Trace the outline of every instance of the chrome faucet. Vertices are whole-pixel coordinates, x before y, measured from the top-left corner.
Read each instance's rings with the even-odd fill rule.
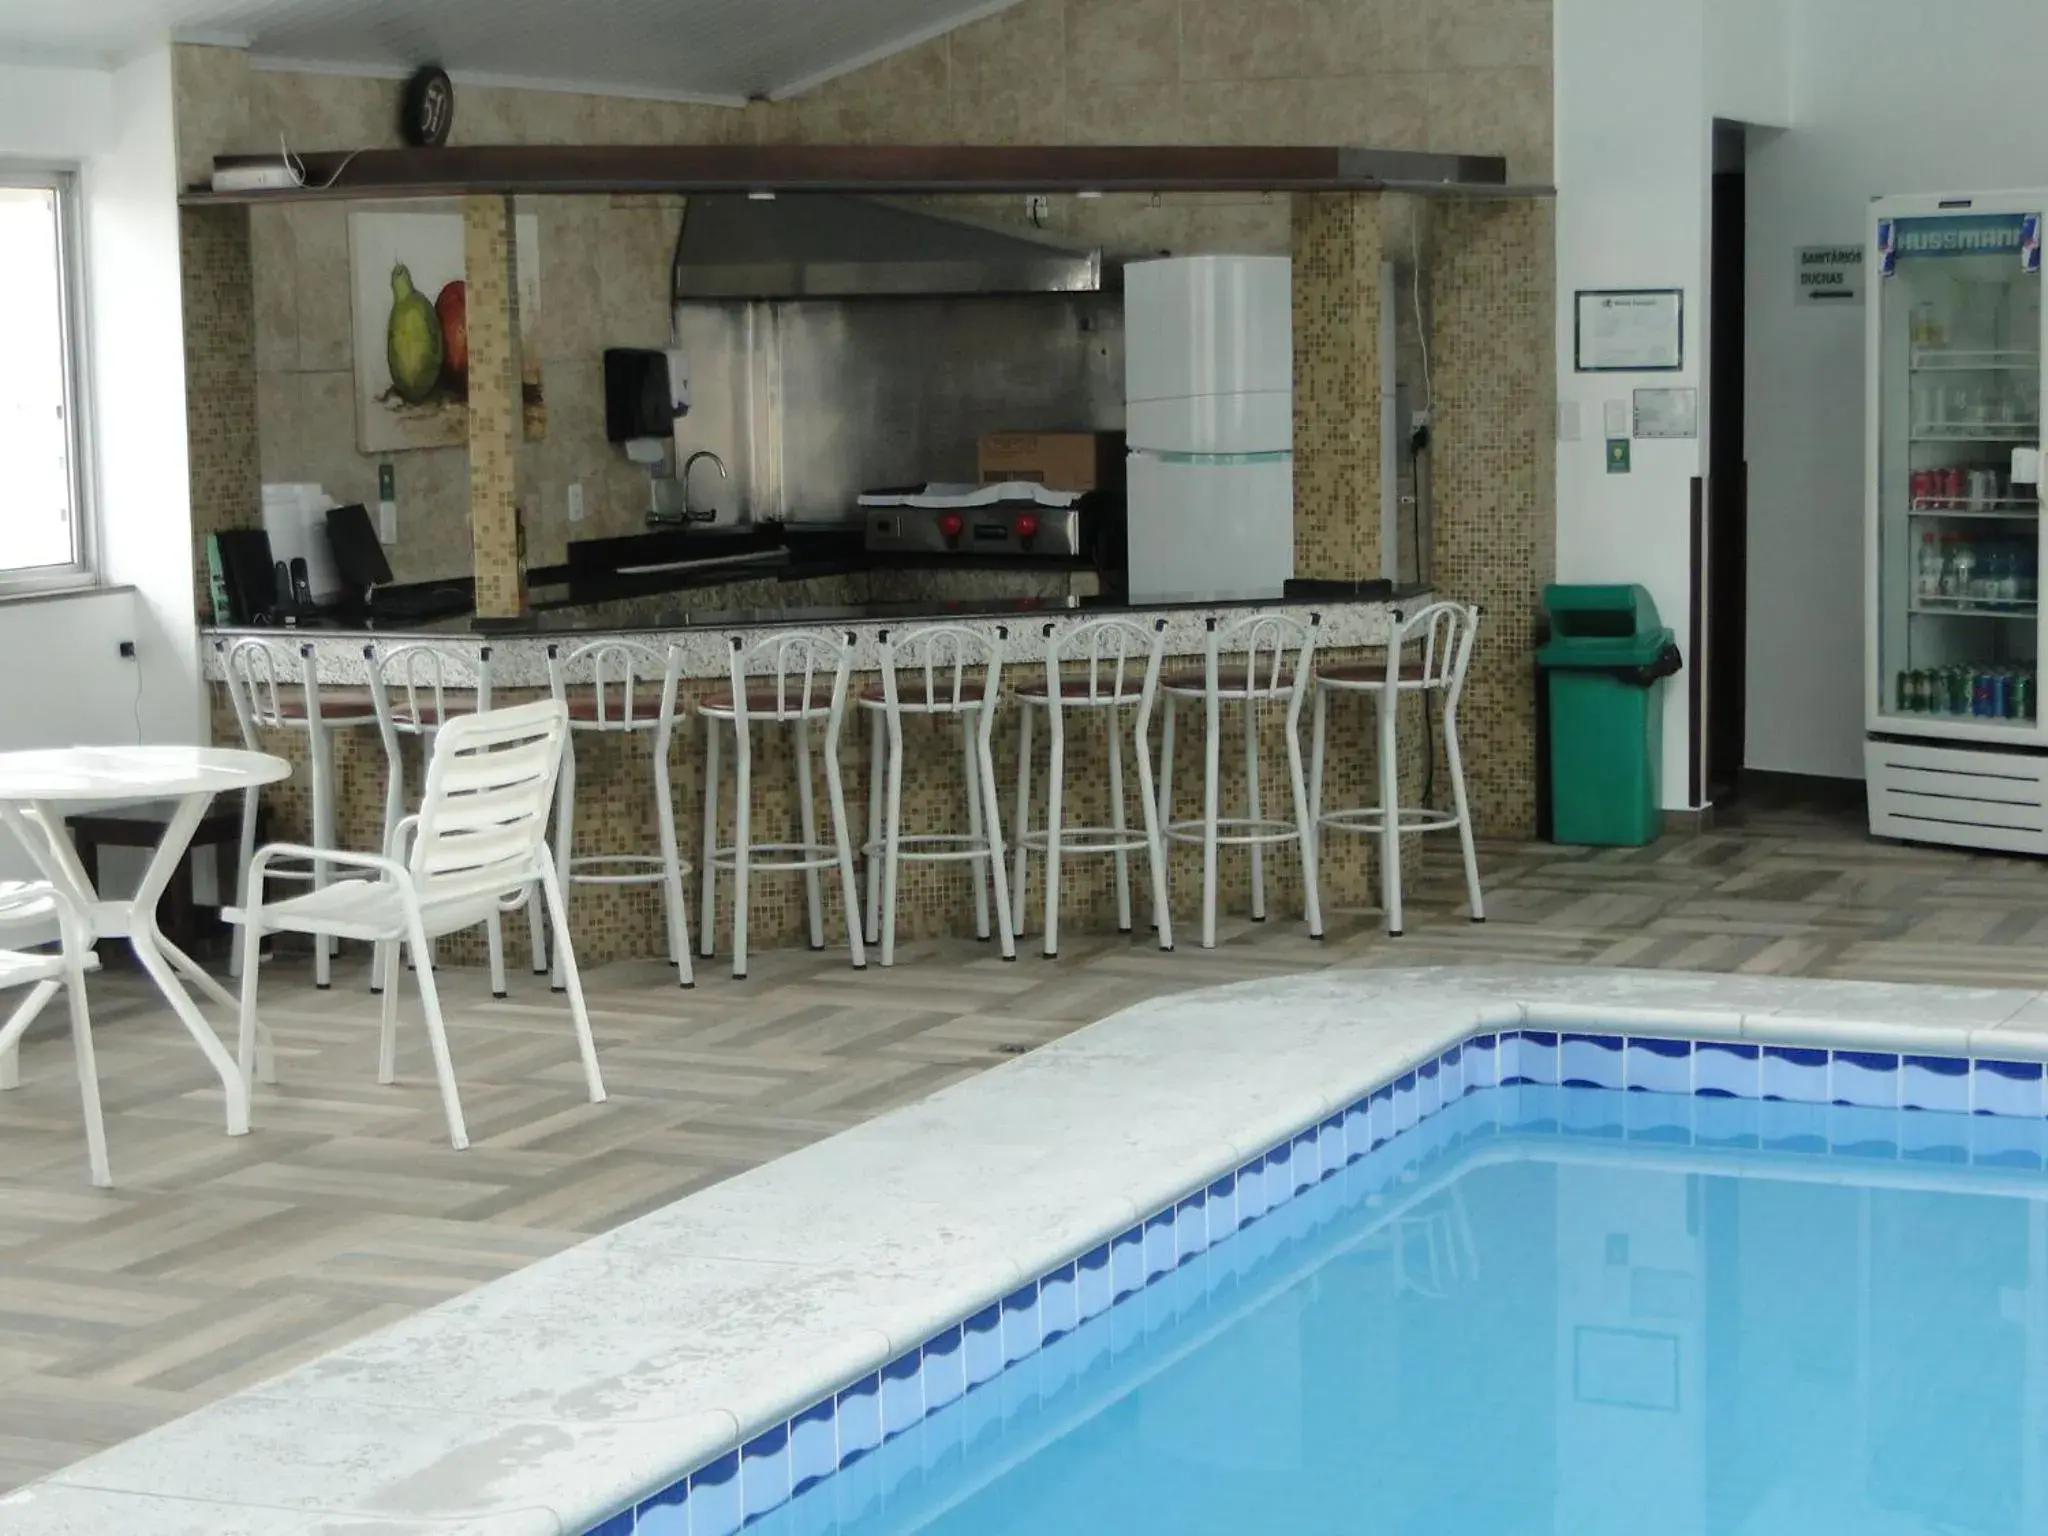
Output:
[[[686,460],[680,473],[682,505],[681,518],[683,522],[714,521],[716,516],[715,510],[699,513],[692,510],[690,502],[690,478],[695,465],[701,460],[709,460],[714,464],[722,480],[729,480],[729,471],[721,456],[710,450],[698,450]]]

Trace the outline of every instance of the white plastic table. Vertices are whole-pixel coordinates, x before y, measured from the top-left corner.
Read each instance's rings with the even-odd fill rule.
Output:
[[[240,1070],[179,979],[181,974],[214,1001],[233,1011],[238,1000],[196,962],[164,938],[155,921],[157,904],[180,864],[213,796],[222,792],[243,790],[289,778],[291,766],[283,759],[258,752],[183,746],[78,747],[74,748],[0,753],[0,826],[14,833],[47,879],[70,894],[90,922],[93,939],[123,938],[217,1073],[225,1091],[228,1134],[244,1135],[249,1127],[249,1094]],[[65,831],[65,811],[90,804],[171,799],[178,803],[132,899],[103,899],[88,880]]]

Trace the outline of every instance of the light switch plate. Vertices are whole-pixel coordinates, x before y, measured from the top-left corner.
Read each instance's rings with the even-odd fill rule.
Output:
[[[1624,399],[1608,399],[1603,406],[1604,435],[1607,439],[1628,438],[1631,434],[1629,403]]]
[[[584,519],[585,509],[583,488],[580,483],[571,483],[567,491],[567,518],[570,523],[579,523]]]
[[[1580,404],[1576,401],[1559,401],[1557,409],[1557,440],[1561,442],[1574,442],[1581,439],[1582,433]]]

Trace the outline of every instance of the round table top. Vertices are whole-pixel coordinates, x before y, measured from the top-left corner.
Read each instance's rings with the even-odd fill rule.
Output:
[[[275,782],[290,777],[291,765],[282,758],[246,750],[172,745],[73,747],[0,753],[0,802],[54,801],[77,802],[138,800],[220,792]]]

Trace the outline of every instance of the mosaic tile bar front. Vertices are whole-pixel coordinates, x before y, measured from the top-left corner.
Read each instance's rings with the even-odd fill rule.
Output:
[[[580,735],[576,741],[577,801],[574,853],[646,853],[657,847],[649,737]],[[686,651],[670,765],[683,856],[694,864],[701,835],[705,724],[694,715],[697,701],[725,690],[729,638],[721,632],[694,630],[632,637]],[[910,717],[905,721],[905,831],[966,832],[967,802],[958,725]],[[569,903],[579,960],[588,965],[664,953],[657,887],[575,888]],[[338,836],[346,848],[373,849],[379,840],[387,767],[376,730],[364,725],[334,731]],[[970,875],[962,864],[906,862],[900,880],[899,939],[971,935]],[[1369,705],[1347,699],[1334,704],[1325,783],[1326,807],[1365,804],[1377,800],[1376,750]],[[757,842],[795,838],[796,777],[789,731],[755,727],[752,814]],[[1070,713],[1065,781],[1068,825],[1108,825],[1107,742],[1101,722]],[[804,884],[798,876],[756,876],[748,905],[751,947],[807,943]],[[1071,856],[1062,869],[1062,922],[1079,932],[1114,929],[1113,859]],[[1378,889],[1370,839],[1334,836],[1325,841],[1323,895],[1327,908],[1373,907]],[[262,744],[295,763],[293,779],[267,792],[273,837],[301,838],[310,827],[304,731],[281,731]],[[523,637],[490,641],[493,701],[507,704],[545,691],[545,644]],[[1383,604],[1342,604],[1320,612],[1331,642],[1319,657],[1334,662],[1375,656],[1391,611]],[[855,848],[867,837],[869,714],[849,706],[838,753]],[[1200,705],[1183,705],[1175,739],[1174,817],[1199,814],[1203,744]],[[1265,815],[1291,815],[1282,706],[1262,706],[1259,776]],[[1299,922],[1303,901],[1298,858],[1284,847],[1265,856],[1266,896],[1271,921]],[[1192,944],[1200,880],[1199,848],[1181,843],[1170,854],[1179,943]],[[330,637],[314,643],[321,686],[360,687],[365,679],[361,639]],[[1043,672],[1043,621],[1010,624],[1004,664],[1006,691]],[[1006,837],[1013,833],[1017,738],[1015,705],[1007,700],[997,728],[996,773]],[[1164,674],[1199,671],[1203,615],[1177,611],[1169,629]],[[1231,710],[1220,760],[1220,803],[1226,816],[1243,804],[1245,775],[1241,727]],[[1250,911],[1250,863],[1241,850],[1224,850],[1218,896],[1225,913]],[[1415,705],[1402,716],[1404,801],[1421,794],[1425,754]],[[877,683],[875,638],[884,625],[861,624],[849,701]],[[1024,916],[1027,935],[1042,929],[1042,860],[1032,859]],[[234,742],[238,732],[224,686],[215,681],[213,719],[216,740]],[[844,942],[836,882],[823,881],[828,943]],[[1045,735],[1037,734],[1032,824],[1043,822]],[[482,961],[481,937],[447,942],[445,957],[460,964]],[[1142,857],[1133,860],[1136,923],[1149,922]],[[730,935],[729,881],[720,881],[719,951],[725,954]],[[1135,767],[1126,750],[1127,817],[1140,827]],[[506,925],[511,954],[523,962],[524,924]],[[415,795],[424,773],[410,741],[407,779]],[[439,642],[475,655],[483,641],[442,636]],[[721,798],[730,831],[730,752]],[[697,920],[697,882],[685,879],[691,920]],[[1156,708],[1151,740],[1156,754],[1161,722]],[[817,804],[825,808],[820,762]]]

